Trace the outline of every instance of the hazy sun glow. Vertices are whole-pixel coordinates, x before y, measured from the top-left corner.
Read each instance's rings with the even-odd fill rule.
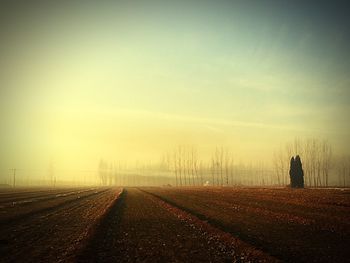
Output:
[[[286,141],[298,137],[316,137],[330,139],[337,152],[346,152],[350,142],[349,70],[350,66],[348,19],[334,6],[299,4],[280,1],[176,1],[117,1],[100,5],[79,2],[73,4],[48,4],[40,6],[2,6],[1,17],[0,68],[1,177],[7,176],[9,168],[46,169],[50,160],[54,160],[55,166],[62,169],[96,169],[99,158],[129,162],[157,162],[165,152],[170,151],[179,145],[195,145],[205,160],[217,146],[229,147],[238,160],[251,161],[259,159],[269,162],[274,149]]]

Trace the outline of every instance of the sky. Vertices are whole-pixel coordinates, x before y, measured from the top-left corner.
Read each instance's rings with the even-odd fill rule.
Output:
[[[29,3],[1,3],[0,8],[0,143],[0,168],[3,175],[9,168],[46,169],[50,162],[63,169],[95,169],[100,158],[130,162],[157,162],[165,152],[171,151],[179,145],[190,145],[198,148],[204,158],[209,158],[217,146],[230,148],[237,159],[245,161],[268,160],[272,158],[273,151],[282,144],[295,138],[320,138],[329,140],[337,153],[347,152],[350,141],[350,31],[349,5],[340,1],[251,1],[58,1],[54,4],[47,1],[33,1]]]

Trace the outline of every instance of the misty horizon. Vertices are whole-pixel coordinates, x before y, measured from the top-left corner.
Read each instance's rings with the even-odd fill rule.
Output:
[[[194,1],[164,1],[134,2],[116,1],[103,4],[92,3],[20,4],[9,3],[1,5],[0,84],[0,114],[1,127],[0,178],[3,183],[11,178],[12,170],[23,171],[22,179],[33,176],[33,180],[47,177],[49,166],[53,164],[57,177],[64,181],[84,181],[84,175],[78,175],[81,170],[98,173],[99,159],[130,166],[145,165],[159,165],[164,157],[179,147],[195,147],[201,161],[209,164],[216,148],[222,148],[230,152],[236,164],[257,165],[263,163],[268,171],[273,170],[275,154],[295,139],[327,141],[331,145],[334,162],[333,171],[337,177],[336,163],[349,155],[350,122],[349,117],[349,21],[344,3],[269,1],[264,2],[226,1],[213,2],[205,1],[199,5]],[[285,156],[286,164],[290,157]]]

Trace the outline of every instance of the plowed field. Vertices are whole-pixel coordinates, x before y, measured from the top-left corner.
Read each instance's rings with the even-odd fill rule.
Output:
[[[174,188],[170,187],[126,188],[84,188],[7,190],[0,193],[0,246],[1,262],[279,262],[349,262],[350,232],[350,191],[345,189],[317,189],[219,188]]]

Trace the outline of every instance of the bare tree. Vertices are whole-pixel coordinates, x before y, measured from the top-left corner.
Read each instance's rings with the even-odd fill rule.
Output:
[[[275,173],[275,176],[279,185],[286,185],[287,179],[288,177],[289,163],[292,152],[292,148],[291,148],[290,144],[287,144],[284,151],[282,147],[280,147],[276,152],[275,150],[273,161]]]
[[[199,163],[199,167],[196,166],[196,175],[197,177],[199,173],[200,179],[201,184],[199,185],[203,186],[203,164],[201,160]]]
[[[212,157],[211,164],[211,168],[212,182],[213,187],[215,184],[215,167],[216,165],[214,157]]]
[[[327,188],[329,184],[329,173],[331,168],[332,162],[332,148],[328,141],[323,141],[322,146],[322,171],[324,184]]]
[[[191,185],[191,176],[192,178],[191,171],[191,158],[189,149],[187,149],[189,148],[185,149],[186,162],[188,182],[188,185]]]
[[[214,158],[215,169],[217,177],[217,185],[223,185],[223,150],[222,146],[221,148],[216,147]]]
[[[56,179],[54,171],[54,167],[53,162],[51,159],[48,170],[49,184],[54,187],[55,187],[56,183]]]
[[[178,167],[177,165],[179,173],[180,185],[181,186],[183,185],[182,178],[182,160],[181,156],[182,152],[181,150],[181,146],[179,146],[178,151]]]
[[[222,146],[219,152],[219,162],[220,172],[221,186],[223,186],[223,153],[224,155],[223,150],[223,149]]]
[[[345,155],[342,155],[338,157],[337,162],[337,169],[339,181],[339,186],[347,187],[347,176],[349,181],[350,177],[350,157]]]
[[[194,148],[195,147],[192,147],[191,152],[191,170],[193,182],[193,185],[195,185],[195,181],[199,180],[198,179],[198,166],[197,168],[198,163],[198,159],[197,152]]]
[[[189,176],[188,171],[189,173],[188,166],[188,154],[185,147],[184,147],[182,152],[183,156],[183,165],[184,181],[184,185],[188,186],[188,178]]]
[[[99,174],[99,176],[101,181],[101,185],[105,186],[107,185],[108,171],[108,165],[105,161],[101,159],[99,165],[99,170],[98,168]]]
[[[174,171],[176,182],[176,186],[178,186],[178,167],[177,158],[177,154],[175,150],[174,153],[173,164],[174,162],[173,166],[174,164]]]
[[[234,183],[234,159],[233,156],[230,160],[230,170],[231,184],[232,186]]]
[[[185,147],[179,146],[174,152],[173,157],[173,161],[168,162],[173,164],[174,172],[176,180],[176,184],[181,186],[186,185],[195,185],[198,180],[198,157],[197,150],[193,147]]]
[[[278,185],[282,185],[282,178],[283,174],[281,173],[280,164],[280,157],[278,152],[274,152],[273,159],[273,164],[276,178],[277,182]]]
[[[304,143],[304,165],[303,163],[304,172],[305,182],[307,186],[312,186],[312,181],[313,183],[312,176],[312,163],[311,144],[311,140],[306,140]]]
[[[226,149],[224,157],[224,162],[225,174],[226,184],[228,187],[229,183],[229,172],[230,158],[228,150]]]

